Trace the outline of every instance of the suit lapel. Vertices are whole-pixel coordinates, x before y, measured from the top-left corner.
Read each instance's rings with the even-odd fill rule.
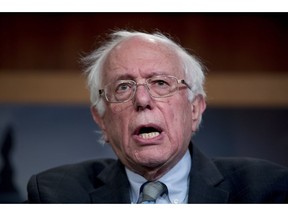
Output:
[[[192,157],[192,165],[190,179],[189,194],[188,203],[227,203],[229,196],[229,192],[224,190],[217,187],[220,183],[224,181],[224,179],[222,175],[212,161],[205,156],[191,143],[190,146],[190,150]]]
[[[205,156],[191,143],[190,146],[190,150],[192,157],[192,166],[191,170],[189,192],[188,203],[227,203],[229,196],[229,192],[216,186],[225,180],[222,175],[212,161]],[[118,162],[112,164],[108,167],[103,170],[97,177],[97,181],[101,182],[99,186],[90,193],[91,201],[94,203],[131,203],[130,199],[129,188],[130,187],[129,183],[124,167],[118,159]]]
[[[90,198],[91,196],[92,203],[130,203],[129,186],[129,182],[127,178],[125,170],[122,164],[118,161],[109,167],[108,167],[101,172],[97,177],[103,184],[90,193]]]

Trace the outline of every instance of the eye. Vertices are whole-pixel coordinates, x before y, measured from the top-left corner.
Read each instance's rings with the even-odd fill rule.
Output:
[[[118,84],[117,84],[115,88],[115,92],[118,93],[124,93],[131,90],[132,86],[133,86],[132,83],[127,82],[123,82]]]
[[[151,80],[151,84],[153,87],[162,88],[169,87],[170,83],[163,79],[156,79],[152,81]]]

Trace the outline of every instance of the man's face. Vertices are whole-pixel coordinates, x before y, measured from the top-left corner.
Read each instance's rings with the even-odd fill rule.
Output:
[[[135,96],[131,101],[122,103],[106,103],[106,109],[104,116],[100,117],[95,109],[92,112],[95,120],[103,130],[104,135],[123,164],[130,169],[150,179],[157,178],[170,169],[180,160],[185,153],[188,147],[191,138],[192,132],[196,130],[196,119],[200,117],[197,111],[197,101],[193,103],[188,101],[188,93],[189,89],[182,85],[174,95],[164,98],[152,98],[149,94],[147,88],[143,85],[139,85],[136,91]],[[158,75],[162,74],[175,76],[179,79],[185,79],[183,71],[180,66],[179,59],[173,51],[162,44],[137,38],[133,38],[118,45],[110,54],[104,66],[104,73],[102,87],[111,82],[121,79],[128,79],[136,81],[138,83],[144,83],[146,79],[154,75]]]

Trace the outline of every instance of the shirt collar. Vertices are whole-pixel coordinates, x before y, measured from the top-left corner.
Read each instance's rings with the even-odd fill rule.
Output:
[[[190,171],[191,167],[191,156],[189,151],[187,151],[180,161],[167,173],[158,180],[162,182],[167,186],[169,193],[168,192],[169,202],[174,203],[186,203],[188,198],[189,176]],[[139,197],[139,193],[141,185],[147,181],[145,178],[140,175],[133,172],[127,168],[125,168],[131,187],[130,191],[130,195],[132,203],[136,203]]]

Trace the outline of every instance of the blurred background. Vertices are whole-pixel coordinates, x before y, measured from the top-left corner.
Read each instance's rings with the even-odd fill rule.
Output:
[[[31,175],[52,167],[96,158],[115,157],[109,146],[101,146],[99,139],[100,135],[97,127],[92,120],[89,109],[89,97],[80,61],[81,56],[88,54],[96,47],[106,34],[116,29],[141,30],[150,32],[159,31],[168,34],[192,53],[199,57],[206,67],[207,80],[206,85],[208,108],[203,117],[203,122],[199,131],[193,139],[200,149],[210,156],[230,156],[255,157],[270,160],[288,167],[288,60],[287,56],[288,44],[288,15],[284,13],[0,13],[0,154],[0,203],[15,203],[24,201],[27,197],[26,185]]]

